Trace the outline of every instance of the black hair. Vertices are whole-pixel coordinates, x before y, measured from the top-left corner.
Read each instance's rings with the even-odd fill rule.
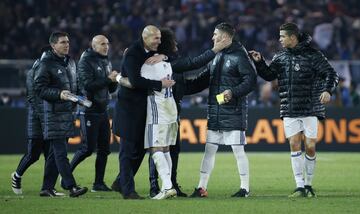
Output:
[[[162,28],[160,29],[161,33],[161,43],[158,48],[158,52],[160,53],[168,56],[176,54],[176,49],[175,51],[176,45],[176,41],[175,36],[172,30],[168,28]]]
[[[300,37],[300,31],[298,27],[295,23],[293,23],[289,22],[291,23],[286,23],[281,25],[280,27],[280,31],[286,31],[286,33],[288,36],[295,35],[297,38],[298,40]]]
[[[221,23],[217,25],[216,25],[215,29],[219,29],[218,30],[226,33],[232,38],[234,37],[235,33],[235,28],[231,25],[228,23],[225,22]]]
[[[55,31],[57,32],[53,32],[50,36],[49,39],[49,43],[52,44],[53,44],[57,43],[60,37],[64,37],[69,35],[65,32]]]

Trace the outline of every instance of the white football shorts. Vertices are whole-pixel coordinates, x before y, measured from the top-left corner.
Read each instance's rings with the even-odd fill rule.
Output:
[[[179,123],[176,122],[169,124],[147,124],[145,128],[144,148],[147,149],[153,147],[166,147],[171,145],[175,145],[176,143],[178,128],[178,124]]]
[[[284,128],[286,138],[288,138],[295,135],[300,132],[303,132],[306,137],[309,138],[315,139],[317,138],[318,128],[318,118],[314,116],[311,116],[307,117],[298,117],[294,118],[286,117],[283,118]]]
[[[228,131],[220,131],[208,130],[207,133],[207,138],[206,142],[209,143],[221,145],[245,145],[247,144],[246,140],[245,131],[236,130]]]

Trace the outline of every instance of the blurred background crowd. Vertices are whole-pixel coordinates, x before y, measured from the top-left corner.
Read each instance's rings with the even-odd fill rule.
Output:
[[[110,40],[111,44],[110,57],[115,65],[119,65],[125,48],[140,37],[140,33],[145,25],[152,24],[163,27],[169,27],[174,31],[178,42],[181,55],[196,55],[212,46],[211,36],[215,25],[225,20],[236,27],[238,40],[249,50],[259,50],[268,61],[280,48],[278,40],[278,27],[285,22],[296,22],[303,31],[309,33],[313,38],[313,45],[322,51],[328,58],[339,73],[341,77],[340,85],[333,99],[332,105],[339,106],[359,106],[360,66],[360,6],[359,0],[207,0],[76,0],[25,0],[21,1],[3,0],[0,4],[0,29],[2,33],[0,37],[0,59],[35,59],[39,57],[41,48],[47,45],[48,37],[52,31],[57,30],[69,32],[71,44],[71,55],[77,60],[83,51],[87,48],[92,37],[97,34],[105,34]],[[7,67],[0,62],[0,89],[0,105],[22,106],[24,102],[21,98],[23,94],[13,97],[17,93],[6,92],[6,87],[23,87],[25,82],[22,74],[27,71],[22,71],[17,75],[8,74]],[[277,105],[279,101],[276,89],[276,83],[265,83],[259,79],[258,88],[250,95],[249,106],[267,107]],[[185,107],[194,105],[206,106],[206,92],[199,95],[187,98],[184,103]],[[23,83],[10,84],[9,81],[23,81]]]

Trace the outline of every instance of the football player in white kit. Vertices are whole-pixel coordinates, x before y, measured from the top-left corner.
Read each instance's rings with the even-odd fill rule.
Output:
[[[177,120],[179,120],[179,112],[181,108],[180,104],[182,97],[186,94],[192,94],[200,91],[207,87],[208,80],[204,79],[190,80],[185,80],[183,75],[178,72],[182,72],[197,69],[201,67],[214,58],[214,55],[230,44],[228,41],[224,40],[214,43],[214,47],[210,50],[208,50],[196,57],[180,57],[177,54],[176,40],[171,30],[167,29],[161,29],[161,44],[159,47],[159,51],[160,55],[152,56],[144,64],[156,64],[160,67],[147,67],[146,72],[149,72],[150,78],[160,79],[163,77],[170,78],[172,72],[168,66],[170,64],[161,62],[167,59],[167,61],[171,62],[171,68],[174,73],[179,73],[171,78],[178,81],[173,93],[172,89],[168,89],[162,92],[156,92],[164,95],[162,96],[154,96],[155,99],[159,98],[164,99],[164,97],[168,98],[174,96],[174,99],[177,106]],[[170,174],[173,187],[177,192],[177,196],[186,197],[187,195],[181,191],[176,178],[179,153],[180,152],[179,137],[175,135],[175,145],[171,144],[170,150],[166,149],[165,156],[170,154],[166,151],[170,151],[171,162],[170,169],[171,169]],[[155,198],[155,196],[161,192],[157,182],[157,174],[152,171],[157,168],[150,154],[149,160],[150,182],[150,197]],[[173,107],[169,108],[172,112],[170,118],[168,113],[161,112],[158,108],[156,108],[154,114],[151,112],[155,110],[149,107],[146,115],[154,115],[154,117],[150,117],[147,124],[153,124],[152,120],[157,120],[158,115],[162,115],[160,121],[164,121],[162,117],[167,117],[165,124],[173,123],[174,115]],[[117,81],[124,87],[133,88],[127,77],[122,77],[119,73]],[[159,73],[153,71],[157,69],[164,69],[170,71],[158,76]],[[164,106],[172,106],[173,102],[172,99],[168,99],[168,104]],[[146,125],[147,127],[151,127],[153,132],[155,127]],[[112,186],[116,187],[116,182],[114,182]],[[178,133],[178,128],[173,131]],[[171,129],[176,129],[172,125]],[[161,125],[161,122],[156,123]],[[151,102],[149,98],[148,103]],[[156,134],[159,130],[155,131]],[[161,110],[167,108],[161,108]]]
[[[173,187],[171,180],[171,175],[172,163],[169,148],[170,145],[175,145],[176,142],[178,125],[177,120],[177,114],[178,114],[175,101],[172,92],[172,88],[165,88],[160,91],[154,91],[150,92],[147,98],[147,114],[145,132],[145,137],[144,148],[149,150],[156,166],[159,175],[162,181],[161,192],[151,199],[164,199],[175,196],[177,192]],[[148,64],[144,64],[141,69],[141,76],[147,79],[153,80],[172,79],[172,69],[170,63],[162,61],[152,65]]]

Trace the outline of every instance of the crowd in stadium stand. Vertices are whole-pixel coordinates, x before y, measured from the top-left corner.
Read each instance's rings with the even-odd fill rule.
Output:
[[[215,25],[220,22],[226,21],[236,26],[238,38],[248,50],[254,49],[261,52],[268,61],[280,48],[278,40],[279,26],[285,22],[294,22],[313,37],[313,45],[318,48],[331,60],[360,60],[360,3],[356,0],[250,0],[120,0],[81,0],[77,1],[67,0],[29,0],[19,1],[5,0],[0,2],[0,32],[7,32],[0,37],[0,59],[34,59],[39,57],[41,48],[47,44],[47,39],[52,31],[59,30],[69,32],[71,43],[71,55],[77,60],[82,51],[87,48],[92,37],[97,34],[104,34],[110,39],[111,45],[110,56],[112,60],[120,60],[124,50],[131,42],[140,37],[140,32],[146,24],[153,24],[164,27],[169,27],[175,32],[182,55],[195,55],[208,48],[212,45],[211,37]],[[334,99],[334,105],[348,106],[359,105],[359,100],[356,90],[356,82],[340,87]],[[254,98],[250,104],[264,106],[275,105],[279,100],[273,92],[275,86],[261,83]],[[189,103],[202,103],[201,98],[194,97]]]
[[[134,39],[139,38],[139,34],[144,26],[151,23],[160,26],[170,27],[175,31],[179,43],[184,54],[197,53],[211,45],[211,38],[214,25],[222,21],[228,21],[236,26],[239,38],[248,49],[255,49],[263,52],[265,57],[271,57],[278,48],[278,27],[283,23],[289,21],[295,22],[305,31],[313,35],[315,45],[331,59],[360,59],[360,44],[355,41],[360,41],[360,5],[357,0],[323,0],[319,1],[305,0],[227,0],[124,0],[120,1],[110,0],[84,0],[80,1],[62,0],[50,0],[46,1],[36,0],[16,1],[6,0],[0,2],[0,15],[1,19],[0,30],[7,33],[0,38],[1,58],[37,58],[37,51],[46,44],[49,34],[54,30],[62,30],[70,33],[72,54],[76,57],[88,46],[88,42],[93,35],[101,33],[110,36],[112,45],[112,58],[121,57],[123,51]]]

